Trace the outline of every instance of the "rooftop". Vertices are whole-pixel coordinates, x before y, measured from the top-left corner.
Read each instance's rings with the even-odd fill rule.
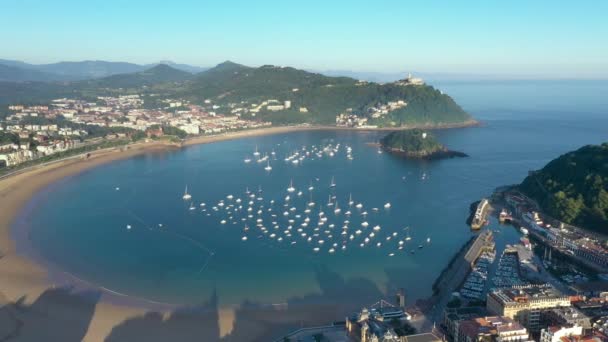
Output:
[[[491,294],[500,300],[505,303],[525,303],[537,300],[565,298],[566,296],[550,285],[546,284],[547,285],[537,285],[515,286],[511,288],[500,289],[494,290]]]

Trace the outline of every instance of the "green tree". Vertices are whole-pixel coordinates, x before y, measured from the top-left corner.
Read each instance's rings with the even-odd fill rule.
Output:
[[[572,223],[577,218],[580,213],[583,206],[583,200],[580,194],[576,199],[568,197],[563,191],[559,191],[553,195],[552,204],[552,210],[554,215],[561,218],[564,222],[568,223]]]

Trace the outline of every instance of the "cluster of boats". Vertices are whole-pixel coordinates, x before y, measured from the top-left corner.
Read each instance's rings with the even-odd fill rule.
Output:
[[[478,258],[472,271],[468,276],[463,285],[460,294],[467,299],[478,300],[485,298],[486,292],[486,287],[488,276],[490,266],[494,263],[495,257],[495,251],[490,252],[485,250]]]
[[[497,287],[509,287],[521,285],[525,285],[528,283],[526,281],[522,280],[519,274],[519,261],[516,251],[515,253],[508,250],[508,247],[500,257],[498,265],[496,270],[492,279],[492,283]]]
[[[331,158],[337,155],[342,151],[345,151],[346,158],[350,161],[354,159],[351,145],[342,148],[343,145],[339,143],[329,143],[324,145],[313,145],[309,146],[305,145],[298,149],[289,152],[284,158],[285,163],[296,166],[308,160],[321,159],[327,157]],[[277,153],[273,150],[269,153],[261,153],[256,146],[252,156],[247,156],[243,161],[247,164],[254,162],[264,165],[265,162],[264,170],[268,171],[272,171],[273,167],[270,163],[278,160]]]
[[[189,210],[202,212],[207,216],[217,218],[221,225],[239,226],[241,240],[262,239],[284,245],[303,245],[314,253],[324,252],[331,254],[356,246],[360,248],[371,247],[388,249],[387,256],[394,256],[397,251],[406,251],[406,247],[412,239],[409,227],[398,229],[387,229],[372,221],[390,213],[391,203],[387,202],[381,206],[368,208],[361,202],[354,200],[352,194],[339,196],[336,191],[336,183],[333,177],[327,186],[329,194],[326,201],[317,202],[314,198],[316,188],[323,187],[319,179],[310,182],[308,186],[300,190],[292,180],[285,189],[284,194],[278,199],[266,198],[261,187],[254,191],[247,188],[239,195],[228,194],[222,199],[209,206],[203,202],[196,206],[186,188],[182,200],[190,202]],[[430,238],[426,238],[426,244],[430,243]],[[423,248],[424,244],[419,244],[417,248]],[[410,248],[410,253],[414,253],[414,249]]]

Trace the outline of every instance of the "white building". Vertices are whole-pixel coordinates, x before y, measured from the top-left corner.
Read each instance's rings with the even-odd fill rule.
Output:
[[[553,327],[549,327],[545,329],[542,329],[541,333],[541,337],[540,342],[561,342],[562,337],[578,336],[582,336],[583,332],[583,326],[575,325],[570,327],[557,326]]]

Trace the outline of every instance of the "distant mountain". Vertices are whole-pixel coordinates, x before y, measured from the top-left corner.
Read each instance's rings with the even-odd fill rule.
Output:
[[[68,76],[53,74],[41,71],[19,67],[17,64],[9,65],[0,64],[0,81],[24,82],[29,81],[51,82],[58,81],[65,81],[73,79]]]
[[[164,64],[172,67],[176,69],[188,72],[194,74],[202,72],[209,69],[208,67],[202,67],[185,64],[177,63],[170,61],[164,60],[157,63],[160,64]],[[151,64],[153,65],[147,65],[149,66],[153,66],[156,64]]]
[[[133,73],[146,70],[160,64],[165,64],[177,69],[191,73],[198,73],[207,69],[205,68],[165,61],[158,63],[142,65],[132,63],[122,62],[94,61],[62,62],[47,64],[31,64],[20,61],[0,59],[0,65],[15,67],[27,70],[34,70],[48,74],[47,78],[33,79],[28,80],[52,81],[75,80],[79,80],[99,78],[118,74]],[[2,80],[17,81],[21,81],[17,79],[10,79],[6,78]]]
[[[574,224],[606,234],[608,233],[608,142],[601,145],[589,145],[572,152],[567,153],[551,161],[540,170],[531,173],[524,180],[519,187],[521,191],[538,202],[542,209],[550,215],[564,222]]]
[[[126,88],[131,89],[136,88],[147,87],[164,83],[175,82],[180,82],[192,79],[194,75],[188,72],[177,69],[164,64],[160,64],[146,70],[132,73],[118,74],[97,79],[82,81],[74,84],[75,87],[100,88],[110,88],[114,89],[121,88]]]

